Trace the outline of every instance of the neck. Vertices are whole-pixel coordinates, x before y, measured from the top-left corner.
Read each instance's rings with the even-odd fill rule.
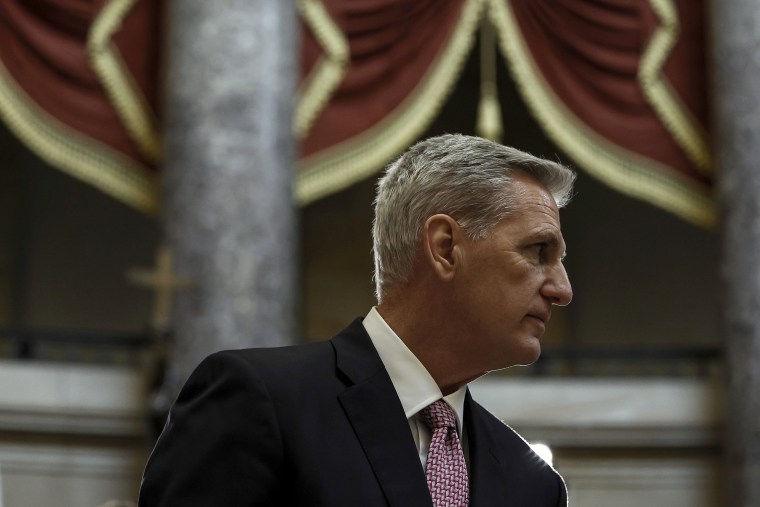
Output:
[[[377,309],[385,321],[429,372],[445,397],[463,386],[483,375],[485,372],[468,371],[466,364],[466,353],[460,349],[467,339],[450,326],[450,320],[445,318],[446,313],[434,307],[430,300],[423,305],[416,305],[413,297],[406,297],[402,300],[394,298],[384,299]]]

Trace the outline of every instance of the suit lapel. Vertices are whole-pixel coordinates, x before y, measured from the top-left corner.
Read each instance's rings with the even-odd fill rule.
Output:
[[[493,450],[494,446],[491,436],[484,418],[486,415],[483,408],[473,401],[468,389],[465,401],[464,418],[467,434],[470,464],[470,507],[481,507],[495,505],[507,505],[509,496],[507,485],[508,478],[505,473],[504,469]]]
[[[410,429],[402,407],[389,376],[360,321],[356,320],[351,326],[332,341],[335,350],[338,369],[353,384],[339,395],[340,402],[357,435],[370,464],[390,506],[397,507],[431,506],[432,502]]]

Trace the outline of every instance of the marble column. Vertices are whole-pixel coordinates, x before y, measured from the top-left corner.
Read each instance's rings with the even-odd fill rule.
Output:
[[[167,47],[164,204],[163,215],[167,240],[174,260],[175,274],[192,279],[193,287],[177,293],[170,322],[173,336],[165,388],[171,398],[203,356],[219,349],[281,345],[293,342],[296,334],[295,295],[296,265],[295,207],[291,191],[295,152],[291,128],[293,96],[296,82],[296,19],[294,2],[279,0],[170,0],[167,13]]]
[[[720,191],[723,251],[722,276],[724,291],[724,333],[727,377],[728,375],[725,438],[725,498],[722,504],[734,507],[757,507],[760,503],[760,86],[760,4],[755,0],[712,0],[708,17],[711,21],[711,66],[713,73],[714,144]]]

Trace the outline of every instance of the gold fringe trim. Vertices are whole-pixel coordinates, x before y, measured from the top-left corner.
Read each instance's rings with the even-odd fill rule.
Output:
[[[496,43],[494,29],[488,17],[484,16],[481,21],[480,42],[480,63],[481,77],[480,98],[476,126],[476,131],[480,136],[501,144],[504,129],[497,87],[497,74]]]
[[[156,126],[156,121],[146,100],[133,80],[116,47],[111,41],[114,34],[119,31],[124,18],[134,6],[136,0],[109,0],[101,10],[91,26],[88,36],[87,47],[91,65],[102,84],[115,110],[121,119],[126,130],[140,151],[149,161],[156,163],[160,157],[160,139]]]
[[[68,127],[38,107],[13,80],[0,62],[0,117],[23,142],[49,164],[62,170],[70,175],[94,186],[115,198],[147,214],[155,214],[157,209],[157,180],[146,168],[120,153]]]
[[[502,0],[488,0],[490,4],[490,16],[500,35],[501,47],[523,98],[546,133],[555,142],[588,172],[610,186],[626,194],[648,202],[677,215],[695,224],[708,228],[714,227],[717,220],[714,200],[711,193],[693,181],[658,162],[624,149],[612,143],[589,128],[569,110],[564,105],[554,94],[537,69],[522,37],[508,1]]]
[[[465,0],[459,21],[448,43],[416,88],[393,112],[373,127],[351,139],[299,162],[295,185],[296,200],[301,204],[306,204],[342,189],[375,173],[422,134],[437,114],[459,75],[467,55],[472,48],[475,33],[485,0]]]
[[[330,98],[342,80],[350,58],[349,43],[320,0],[300,0],[297,7],[304,21],[311,29],[325,53],[324,57],[320,58],[304,82],[298,94],[299,98],[296,105],[293,126],[293,132],[297,139],[302,139],[307,135],[316,118],[328,102]]]
[[[660,21],[660,25],[656,30],[642,56],[638,73],[638,80],[647,99],[659,117],[663,125],[671,134],[677,143],[696,167],[706,174],[711,174],[713,163],[707,140],[707,136],[702,127],[672,88],[669,82],[662,72],[665,63],[677,41],[680,29],[677,9],[671,0],[649,0],[650,5]]]

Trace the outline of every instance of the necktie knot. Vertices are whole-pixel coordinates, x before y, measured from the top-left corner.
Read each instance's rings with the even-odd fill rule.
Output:
[[[456,417],[452,408],[443,400],[438,400],[419,411],[423,420],[428,427],[433,430],[440,428],[456,428]]]

